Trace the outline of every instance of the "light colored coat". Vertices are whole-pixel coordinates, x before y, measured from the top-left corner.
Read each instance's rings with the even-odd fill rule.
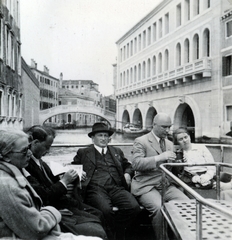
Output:
[[[48,235],[53,228],[56,227],[61,218],[59,211],[52,207],[41,207],[42,201],[26,179],[22,174],[18,168],[13,165],[9,163],[4,162],[0,162],[0,187],[1,191],[0,198],[0,238],[11,237],[15,235],[20,238],[25,239],[41,239]]]
[[[160,189],[162,188],[162,172],[159,168],[159,164],[156,164],[155,156],[156,156],[162,153],[159,143],[155,137],[152,132],[135,139],[133,147],[132,167],[136,171],[135,175],[132,180],[131,189],[132,195],[139,196],[148,192],[153,188]],[[173,145],[171,141],[165,139],[166,151],[173,151]]]

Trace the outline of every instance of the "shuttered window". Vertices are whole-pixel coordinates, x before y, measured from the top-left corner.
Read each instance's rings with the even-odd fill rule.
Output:
[[[232,55],[224,57],[222,59],[222,74],[223,76],[227,76],[232,75]]]
[[[228,34],[225,36],[229,37],[232,36],[232,20],[226,23],[226,32],[227,30],[226,34]]]

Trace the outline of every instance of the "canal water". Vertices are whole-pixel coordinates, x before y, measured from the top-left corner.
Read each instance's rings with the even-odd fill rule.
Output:
[[[53,146],[51,147],[50,152],[46,154],[43,158],[46,162],[55,161],[65,163],[69,163],[73,161],[73,157],[75,156],[77,151],[79,147],[71,145],[88,145],[92,143],[92,139],[88,137],[87,133],[91,132],[91,128],[82,128],[84,129],[66,130],[56,130],[56,136],[54,140]],[[227,145],[218,144],[216,145],[212,144],[207,146],[214,157],[215,162],[222,161],[226,163],[232,163],[232,148],[231,144]],[[121,143],[121,145],[119,146],[124,153],[126,158],[130,161],[132,156],[131,153],[132,149],[132,145],[134,141],[134,138],[130,138],[126,137],[121,133],[114,133],[112,136],[111,143]],[[67,145],[62,147],[61,145]]]
[[[69,145],[77,144],[84,145],[82,144],[88,145],[92,143],[92,139],[88,137],[88,133],[93,129],[90,128],[81,128],[83,129],[68,130],[56,130],[56,136],[54,140],[53,145],[50,150],[43,159],[46,161],[56,161],[64,163],[72,161],[72,160],[76,153],[78,149],[78,147],[68,146]],[[135,138],[129,138],[125,137],[122,133],[114,133],[111,138],[111,143],[133,143],[134,139]],[[119,146],[123,151],[126,150],[125,153],[126,157],[129,157],[130,153],[130,149],[126,149],[122,146],[123,147]],[[61,146],[59,145],[67,145],[65,146]]]
[[[54,140],[54,144],[91,144],[92,142],[91,138],[88,137],[88,133],[91,132],[92,128],[81,128],[83,129],[67,130],[56,130],[56,137]],[[132,138],[127,138],[121,133],[114,133],[112,136],[111,143],[133,143],[134,139]]]

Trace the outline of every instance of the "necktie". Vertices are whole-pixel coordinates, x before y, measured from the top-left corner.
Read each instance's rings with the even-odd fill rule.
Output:
[[[102,148],[102,152],[101,153],[103,157],[105,156],[104,152],[104,148]]]
[[[164,152],[166,151],[165,143],[165,139],[164,138],[160,138],[160,142],[159,140],[160,144],[160,147],[163,153]]]

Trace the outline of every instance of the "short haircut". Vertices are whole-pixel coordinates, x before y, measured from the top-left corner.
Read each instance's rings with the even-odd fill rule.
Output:
[[[177,135],[183,133],[185,133],[189,135],[190,136],[189,132],[188,132],[187,128],[183,127],[181,127],[177,129],[173,132],[174,142],[177,143]]]
[[[52,127],[48,126],[42,126],[42,128],[46,131],[48,135],[53,137],[54,139],[56,137],[56,133],[54,129]]]
[[[46,141],[46,139],[48,135],[44,128],[43,127],[38,125],[35,125],[28,129],[26,133],[28,134],[30,138],[29,137],[30,141],[36,140],[40,140],[38,141],[42,142]]]

